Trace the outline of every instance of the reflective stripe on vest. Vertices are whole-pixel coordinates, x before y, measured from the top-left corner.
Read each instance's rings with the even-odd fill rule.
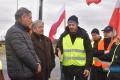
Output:
[[[63,57],[64,60],[72,60],[70,59],[75,60],[86,60],[86,58],[82,58],[76,57]]]
[[[98,58],[96,58],[96,61],[98,61],[104,64],[107,64],[108,65],[112,63],[110,62],[103,61]]]
[[[98,66],[96,67],[102,66],[103,68],[108,67],[111,63],[110,62],[102,61],[97,58],[95,61],[94,66]],[[104,47],[104,40],[100,40],[98,44],[98,50],[105,50]],[[112,42],[112,43],[109,44],[107,50],[110,50],[112,45],[116,40],[115,38]]]
[[[85,66],[86,60],[86,55],[83,44],[83,39],[79,37],[76,38],[74,42],[74,44],[72,44],[71,39],[69,34],[68,34],[64,37],[63,38],[63,42],[62,40],[63,48],[62,63],[62,65],[67,66],[73,65],[78,66]]]
[[[97,58],[95,57],[93,57],[93,61],[92,64],[94,65]]]
[[[85,50],[73,49],[64,49],[64,52],[76,52],[81,53],[85,53]]]

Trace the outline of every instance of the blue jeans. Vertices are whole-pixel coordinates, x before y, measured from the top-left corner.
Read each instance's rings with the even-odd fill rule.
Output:
[[[62,62],[60,62],[60,74],[61,72],[60,76],[60,80],[65,80],[64,77],[62,66]]]

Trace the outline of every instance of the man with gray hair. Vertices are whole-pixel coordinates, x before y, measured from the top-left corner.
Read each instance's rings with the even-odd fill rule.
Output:
[[[36,75],[36,79],[34,80],[49,80],[50,76],[50,74],[52,70],[55,66],[55,56],[53,50],[52,43],[48,37],[47,37],[43,34],[44,30],[44,24],[41,20],[37,20],[33,22],[32,28],[33,32],[32,33],[31,38],[33,42],[34,48],[36,52],[36,53],[38,56],[41,62],[42,71],[41,72],[39,75]]]
[[[32,15],[31,11],[23,7],[19,9],[18,9],[16,13],[15,14],[15,19],[16,21],[14,25],[8,29],[6,36],[5,43],[6,47],[6,51],[7,63],[8,74],[11,79],[12,80],[34,80],[34,74],[37,74],[41,72],[41,68],[40,61],[36,54],[34,50],[33,44],[29,35],[28,36],[28,31],[30,26],[32,23]]]

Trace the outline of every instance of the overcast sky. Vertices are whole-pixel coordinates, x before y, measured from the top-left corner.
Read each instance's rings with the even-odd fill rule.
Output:
[[[94,3],[89,6],[86,4],[86,0],[43,0],[43,20],[45,24],[44,34],[47,36],[49,35],[49,31],[58,12],[63,5],[64,3],[66,6],[66,22],[69,16],[74,15],[78,16],[79,20],[79,26],[87,30],[87,31],[90,35],[91,30],[94,28],[98,28],[100,30],[104,29],[108,24],[112,15],[115,5],[117,1],[118,0],[102,0],[102,2],[98,4],[94,4]],[[17,9],[17,0],[0,0],[0,35],[4,35],[6,32],[14,23],[15,22],[14,15]],[[38,14],[39,0],[19,0],[18,3],[18,8],[23,7],[25,7],[32,11],[33,21],[37,19],[38,19]],[[64,31],[64,27],[63,22],[59,28],[58,27],[57,36],[59,37],[60,34]]]

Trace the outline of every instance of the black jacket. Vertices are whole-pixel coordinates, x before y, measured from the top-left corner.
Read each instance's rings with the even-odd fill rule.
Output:
[[[104,61],[110,62],[111,60],[111,58],[106,58],[108,59],[104,58],[105,53],[104,55],[104,51],[107,50],[109,43],[110,45],[111,39],[112,38],[104,38],[104,49],[106,50],[98,50],[98,45],[96,46],[96,50],[93,50],[93,55],[94,57],[98,57],[100,59]],[[96,67],[98,66],[95,66],[96,70],[102,72],[103,72],[103,70],[102,66]],[[112,47],[114,47],[113,45]],[[107,55],[106,54],[106,56],[107,56]]]
[[[99,59],[101,59],[101,60],[105,60],[105,61],[112,61],[112,64],[111,64],[110,69],[111,71],[108,77],[108,79],[107,80],[120,80],[120,44],[117,49],[116,49],[117,45],[115,43],[112,46],[111,50],[111,49],[109,54],[105,54],[99,57]],[[113,68],[116,68],[116,70],[114,69],[114,71],[113,71]],[[114,57],[113,62],[112,59]],[[116,49],[116,52],[115,52],[115,49]],[[119,68],[117,69],[117,68]],[[115,53],[114,52],[115,52]],[[119,69],[119,70],[118,69]],[[115,71],[115,72],[114,72]]]
[[[105,61],[111,62],[114,51],[115,47],[116,49],[116,44],[114,43],[111,47],[111,49],[109,53],[108,54],[104,54],[98,57],[100,60]]]
[[[115,51],[115,49],[116,49],[115,55],[113,57],[114,57],[111,65],[111,63],[110,70],[111,70],[110,75],[108,76],[108,78],[112,78],[110,79],[111,80],[111,79],[114,79],[114,80],[120,80],[120,45],[117,47],[117,49],[116,48],[113,48],[114,51]],[[116,70],[113,71],[112,70],[113,67],[116,67]],[[109,79],[108,80],[109,80]]]
[[[36,54],[34,50],[33,44],[30,37],[27,33],[28,28],[20,23],[21,22],[16,22],[7,32],[5,42],[6,50],[7,66],[8,74],[10,78],[20,78],[18,79],[23,78],[32,77],[35,72],[36,72],[38,67],[37,63],[40,63],[40,61]]]
[[[71,72],[68,70],[78,71],[83,72],[85,68],[86,69],[89,70],[91,66],[92,62],[92,58],[93,56],[92,52],[92,48],[90,40],[88,35],[86,31],[83,29],[79,27],[78,26],[78,30],[76,34],[71,34],[69,30],[68,25],[65,30],[61,35],[58,41],[56,48],[56,56],[57,54],[57,49],[58,47],[61,51],[62,54],[63,52],[63,46],[62,45],[63,37],[67,35],[68,34],[70,34],[71,40],[74,45],[75,38],[76,39],[78,37],[83,38],[84,42],[82,43],[84,43],[84,47],[86,51],[86,64],[83,68],[81,65],[81,68],[76,66],[71,66],[67,67],[63,66],[63,72],[67,72],[65,73]]]

